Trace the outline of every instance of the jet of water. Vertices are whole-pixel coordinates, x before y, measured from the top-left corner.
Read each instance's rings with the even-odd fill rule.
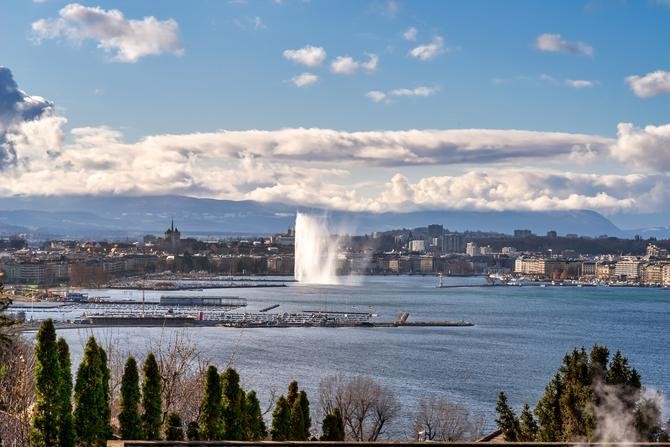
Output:
[[[316,284],[339,284],[340,282],[336,274],[337,260],[339,241],[332,238],[329,232],[327,218],[298,212],[296,216],[295,231],[295,260],[294,275],[297,282]]]

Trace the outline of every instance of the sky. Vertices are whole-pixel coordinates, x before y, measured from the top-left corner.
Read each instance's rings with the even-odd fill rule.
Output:
[[[175,194],[237,200],[246,199],[351,210],[396,211],[423,209],[514,210],[595,209],[623,226],[668,224],[670,188],[670,0],[509,1],[289,0],[98,1],[0,0],[0,195],[120,194],[127,195]]]

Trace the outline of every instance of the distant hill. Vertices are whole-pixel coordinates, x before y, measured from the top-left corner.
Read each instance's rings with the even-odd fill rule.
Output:
[[[33,234],[77,238],[115,238],[137,237],[147,233],[161,233],[168,227],[172,218],[185,235],[212,236],[235,234],[269,234],[283,232],[294,225],[296,206],[274,203],[202,199],[180,196],[105,197],[91,196],[61,196],[57,197],[22,197],[0,198],[0,232],[9,233],[24,230]],[[345,229],[354,234],[361,234],[400,228],[412,228],[437,223],[453,231],[474,230],[512,233],[514,229],[529,229],[540,235],[552,229],[562,234],[569,233],[594,236],[602,235],[621,236],[623,232],[598,212],[586,210],[539,212],[513,211],[495,212],[451,211],[419,211],[404,213],[328,212],[334,228]],[[305,207],[302,211],[320,213],[327,211]]]

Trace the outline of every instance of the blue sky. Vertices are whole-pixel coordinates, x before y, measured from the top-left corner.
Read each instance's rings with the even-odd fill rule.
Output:
[[[443,208],[457,206],[489,209],[589,207],[610,215],[654,214],[669,190],[670,146],[670,72],[670,3],[662,0],[622,1],[315,1],[113,1],[88,2],[4,0],[0,6],[0,60],[26,95],[38,95],[49,101],[40,130],[21,128],[16,118],[1,125],[17,161],[27,155],[35,169],[11,175],[39,182],[38,142],[51,158],[88,179],[65,194],[89,190],[99,193],[175,193],[226,198],[294,201],[339,208],[394,209],[412,206]],[[153,162],[170,172],[154,172],[157,184],[133,184],[126,188],[99,179],[117,173],[131,182],[132,176],[113,157],[120,152],[145,169]],[[233,163],[248,174],[224,184],[215,173],[189,178],[204,165],[228,170]],[[446,131],[473,129],[467,136],[440,134],[438,144],[416,140],[425,136],[392,134],[412,129]],[[285,53],[312,46],[323,52],[319,64],[307,65]],[[538,188],[538,196],[502,200],[491,191]],[[281,135],[271,132],[298,128],[338,131],[338,142],[316,133]],[[247,133],[232,142],[218,130],[244,131],[254,129],[269,132],[260,143]],[[182,160],[174,159],[175,143],[162,140],[155,146],[145,142],[165,133],[179,138]],[[372,146],[354,132],[381,132]],[[506,133],[512,130],[539,132],[541,145],[532,136]],[[349,57],[338,74],[332,64],[339,57]],[[133,22],[146,26],[141,36],[132,33]],[[104,163],[81,161],[95,152]],[[161,180],[177,182],[171,191],[160,186]],[[616,134],[619,123],[632,123],[632,128]],[[249,172],[260,169],[273,174],[263,178]],[[299,75],[314,83],[296,86]],[[504,132],[484,139],[490,128]],[[424,60],[411,54],[424,47]],[[527,172],[539,173],[541,178],[528,180]],[[286,182],[293,177],[305,180],[302,184]],[[489,188],[479,193],[473,184]]]

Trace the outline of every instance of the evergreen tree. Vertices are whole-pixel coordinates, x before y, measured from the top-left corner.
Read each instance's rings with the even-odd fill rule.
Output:
[[[538,419],[539,427],[537,437],[537,442],[556,442],[562,439],[562,417],[560,404],[560,400],[563,393],[563,383],[560,375],[556,374],[546,388],[543,396],[536,406],[535,413]]]
[[[75,387],[75,410],[74,414],[76,435],[80,446],[85,447],[104,446],[106,439],[106,428],[103,422],[104,416],[101,412],[105,400],[102,387],[103,381],[100,354],[100,350],[94,337],[90,337],[87,342],[82,361],[78,369]]]
[[[308,440],[305,436],[305,426],[304,419],[301,402],[301,394],[298,394],[291,408],[290,425],[289,440],[300,441]],[[288,398],[287,401],[288,404]]]
[[[311,424],[310,405],[306,392],[303,390],[301,390],[299,395],[300,401],[300,405],[303,416],[304,429],[304,433],[303,437],[305,440],[309,439],[310,435]]]
[[[232,368],[227,368],[222,375],[221,379],[222,393],[222,409],[224,436],[224,440],[243,440],[244,436],[244,423],[243,402],[245,395],[239,384],[240,378],[236,370]]]
[[[291,429],[291,409],[286,398],[282,395],[277,402],[272,415],[271,437],[273,441],[288,441]]]
[[[220,377],[215,366],[210,365],[206,373],[203,399],[200,410],[199,431],[199,440],[217,440],[221,439],[223,435],[222,408],[222,394]]]
[[[520,438],[520,430],[519,421],[514,412],[507,402],[507,398],[505,393],[501,391],[498,400],[496,407],[496,411],[499,417],[495,420],[499,429],[501,430],[505,441],[510,442],[517,442]]]
[[[71,364],[69,349],[67,342],[62,337],[57,340],[57,346],[59,358],[60,387],[59,394],[60,407],[59,422],[59,447],[75,447],[76,441],[73,417],[72,396],[73,390]]]
[[[190,421],[187,427],[187,437],[189,441],[196,441],[200,440],[199,425],[197,421]]]
[[[160,440],[162,412],[161,387],[159,368],[153,353],[149,352],[143,366],[144,378],[142,386],[142,403],[143,413],[141,418],[143,432],[146,440]]]
[[[295,402],[298,397],[299,391],[298,382],[294,380],[289,384],[288,389],[288,391],[286,397],[288,403],[291,408],[292,408]]]
[[[519,424],[520,428],[520,436],[519,440],[523,442],[534,442],[536,438],[538,427],[528,404],[525,404],[521,413],[520,418]]]
[[[139,409],[140,400],[139,375],[136,361],[134,357],[130,356],[127,360],[124,369],[120,392],[120,412],[118,417],[120,426],[121,438],[127,440],[138,440],[143,439]]]
[[[255,391],[251,390],[246,394],[245,413],[246,413],[245,422],[246,427],[245,440],[249,440],[253,441],[262,440],[267,437],[267,429],[261,412],[260,403],[256,395]]]
[[[165,439],[169,441],[184,441],[184,435],[181,416],[177,412],[173,412],[168,415],[166,422],[166,426]]]
[[[52,447],[59,444],[59,423],[61,411],[60,390],[60,380],[61,376],[59,364],[59,356],[55,328],[52,320],[48,319],[42,323],[37,334],[37,340],[35,348],[35,400],[30,435],[30,446],[35,447]]]
[[[322,441],[344,441],[345,437],[344,422],[339,408],[335,408],[333,412],[325,416],[322,425],[323,434],[321,438]]]
[[[99,346],[100,365],[101,375],[101,385],[100,383],[101,390],[100,392],[103,398],[100,410],[104,439],[111,439],[113,434],[111,424],[111,412],[110,397],[109,382],[111,374],[107,364],[107,355],[103,348]]]

